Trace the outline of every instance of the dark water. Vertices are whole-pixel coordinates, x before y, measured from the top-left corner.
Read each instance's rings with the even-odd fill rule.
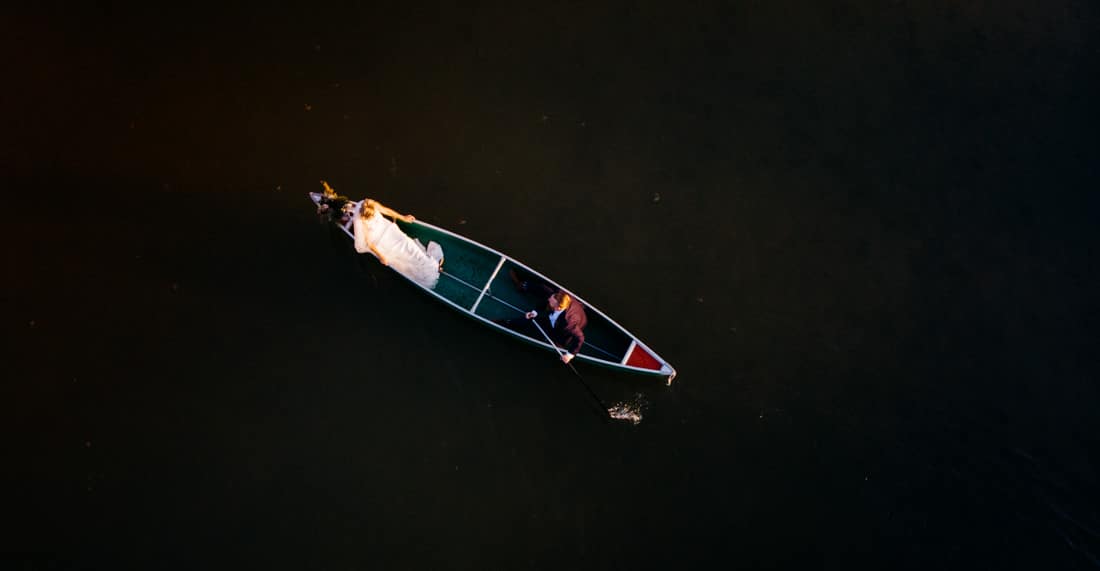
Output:
[[[1097,8],[1093,2],[737,2],[681,7],[620,3],[375,9],[359,5],[229,8],[46,5],[5,16],[2,164],[5,190],[3,319],[4,517],[3,557],[26,568],[785,568],[1095,568],[1100,560],[1100,429],[1097,381]],[[508,252],[571,287],[643,338],[681,371],[673,386],[581,365],[586,381],[607,402],[642,393],[651,406],[640,426],[601,421],[582,386],[551,358],[485,329],[416,291],[371,260],[359,260],[315,220],[305,196],[325,179],[347,195],[368,195]]]

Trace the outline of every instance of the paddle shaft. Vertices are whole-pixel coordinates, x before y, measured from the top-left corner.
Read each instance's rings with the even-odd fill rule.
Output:
[[[566,363],[574,374],[584,387],[588,393],[601,408],[610,418],[610,409],[598,396],[571,363]],[[547,341],[555,350],[560,356],[564,356],[565,351],[559,348],[537,322],[532,319],[531,322],[537,328]]]

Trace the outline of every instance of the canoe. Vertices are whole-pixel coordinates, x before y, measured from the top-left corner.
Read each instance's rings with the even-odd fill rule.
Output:
[[[469,238],[420,220],[409,222],[398,220],[397,224],[406,234],[426,244],[433,240],[442,247],[445,258],[440,278],[435,288],[429,289],[405,277],[410,283],[458,311],[492,328],[530,344],[557,353],[557,349],[543,338],[525,334],[499,324],[493,320],[518,318],[531,309],[542,310],[545,304],[544,296],[518,291],[510,277],[510,271],[536,276],[552,287],[568,290],[576,302],[583,303],[588,321],[584,330],[585,342],[573,361],[582,361],[622,371],[662,377],[670,384],[677,374],[673,367],[634,335],[574,292],[515,259]],[[341,224],[338,218],[333,222],[345,234],[354,240],[352,223]],[[310,198],[316,205],[321,203],[323,194],[310,192]]]

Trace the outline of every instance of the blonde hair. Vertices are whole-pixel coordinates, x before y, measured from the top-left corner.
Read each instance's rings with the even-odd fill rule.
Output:
[[[564,310],[568,308],[573,301],[572,297],[567,291],[561,290],[554,294],[558,300],[558,308]]]

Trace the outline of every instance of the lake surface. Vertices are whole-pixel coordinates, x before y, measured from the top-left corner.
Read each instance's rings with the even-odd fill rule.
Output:
[[[828,568],[1087,569],[1100,563],[1100,430],[1097,347],[1097,7],[1083,2],[899,3],[715,2],[689,8],[652,4],[371,8],[352,3],[295,7],[38,6],[5,17],[2,45],[7,60],[2,166],[5,185],[2,415],[6,422],[3,484],[8,525],[0,550],[21,568]],[[318,222],[306,195],[324,179],[347,196],[366,196],[504,251],[573,289],[647,342],[680,371],[674,385],[579,364],[584,380],[608,403],[642,395],[650,404],[639,426],[599,418],[584,387],[552,357],[471,321],[420,292]]]

